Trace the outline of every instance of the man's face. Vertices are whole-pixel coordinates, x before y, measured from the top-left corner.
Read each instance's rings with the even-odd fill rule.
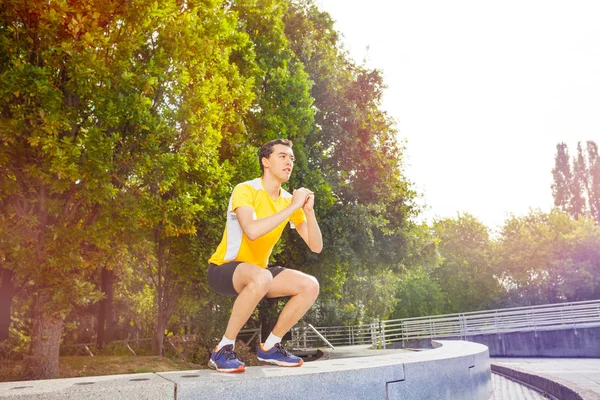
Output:
[[[293,169],[294,159],[294,155],[292,150],[290,147],[280,144],[278,144],[273,147],[273,151],[265,162],[263,158],[263,164],[265,167],[265,171],[275,177],[282,182],[287,182],[291,175]]]

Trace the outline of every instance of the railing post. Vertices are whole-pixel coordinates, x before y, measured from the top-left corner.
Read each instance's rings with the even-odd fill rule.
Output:
[[[306,326],[303,331],[303,344],[304,344],[303,348],[306,349],[307,349],[307,340],[306,336],[307,332]]]
[[[371,342],[373,347],[376,348],[377,346],[377,329],[379,321],[371,323],[370,330],[371,328]]]
[[[402,348],[405,348],[405,336],[406,336],[404,320],[401,320],[400,323],[400,329],[402,340]]]
[[[498,333],[499,331],[499,324],[498,315],[498,311],[496,310],[494,314],[495,331]]]
[[[382,343],[383,349],[386,349],[386,338],[385,325],[385,321],[382,321],[381,324],[381,331]]]

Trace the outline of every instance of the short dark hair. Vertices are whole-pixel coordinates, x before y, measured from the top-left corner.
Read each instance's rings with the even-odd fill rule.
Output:
[[[276,139],[270,141],[266,143],[260,148],[259,153],[259,163],[262,175],[264,175],[264,167],[262,163],[262,158],[269,158],[273,151],[273,147],[279,144],[287,146],[291,148],[293,147],[292,141],[287,139]]]

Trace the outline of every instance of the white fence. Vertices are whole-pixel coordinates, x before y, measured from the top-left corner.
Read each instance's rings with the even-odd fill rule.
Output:
[[[385,348],[386,344],[410,340],[444,338],[464,338],[472,335],[573,328],[586,324],[600,324],[600,300],[587,301],[502,309],[463,313],[391,320],[362,325],[349,326],[315,327],[333,346],[365,344],[380,345]],[[314,348],[323,346],[323,342],[316,333],[307,327],[297,326],[292,329],[292,343],[295,348]]]

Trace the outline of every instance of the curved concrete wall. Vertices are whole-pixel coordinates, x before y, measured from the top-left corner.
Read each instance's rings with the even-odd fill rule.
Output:
[[[466,340],[482,344],[489,347],[490,357],[581,357],[600,358],[600,326],[584,327],[509,333],[467,336]]]
[[[558,357],[581,358],[600,358],[600,326],[595,325],[579,325],[575,328],[566,326],[562,329],[540,329],[533,331],[468,335],[464,337],[448,337],[444,340],[464,340],[481,344],[488,347],[490,357]],[[426,349],[431,348],[432,339],[419,339],[389,344],[387,347],[396,349],[407,348]]]
[[[300,368],[250,367],[244,374],[221,374],[206,370],[169,372],[165,373],[66,379],[43,381],[0,383],[0,398],[29,399],[79,399],[84,398],[105,399],[175,399],[179,400],[196,399],[325,399],[332,400],[369,399],[415,399],[488,400],[492,393],[490,365],[488,351],[485,346],[475,343],[456,341],[439,341],[435,349],[418,352],[399,351],[391,354],[310,362]]]

